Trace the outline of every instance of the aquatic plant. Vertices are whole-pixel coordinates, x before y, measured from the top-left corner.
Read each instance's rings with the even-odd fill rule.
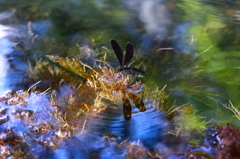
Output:
[[[239,121],[240,119],[240,112],[238,108],[234,107],[234,106],[230,100],[229,103],[230,104],[223,104],[224,107],[231,111],[232,111],[232,112]]]
[[[42,62],[38,62],[34,68],[30,70],[29,75],[36,80],[42,80],[45,78],[49,78],[50,75],[54,81],[55,87],[60,86],[63,82],[73,84],[75,88],[75,91],[79,93],[79,98],[81,95],[81,101],[77,101],[82,104],[85,98],[85,102],[90,101],[94,101],[93,107],[102,109],[101,101],[105,100],[109,100],[109,102],[115,103],[119,103],[119,98],[117,94],[129,89],[129,91],[136,92],[142,92],[143,85],[140,81],[130,85],[128,84],[135,78],[130,75],[125,74],[120,72],[116,73],[112,67],[106,65],[102,67],[100,66],[93,68],[85,64],[80,61],[73,58],[64,58],[51,56],[47,56],[54,62],[50,63],[47,61]],[[128,92],[127,94],[131,96],[132,93]],[[92,99],[90,94],[92,94],[94,100]],[[91,111],[94,109],[88,109]],[[134,97],[137,98],[137,96]]]

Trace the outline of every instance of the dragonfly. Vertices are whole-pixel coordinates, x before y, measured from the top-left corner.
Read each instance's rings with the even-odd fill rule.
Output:
[[[142,70],[138,69],[134,67],[125,67],[133,57],[134,53],[134,48],[132,44],[131,43],[127,43],[126,48],[125,55],[122,50],[122,49],[116,40],[111,40],[111,45],[117,57],[120,64],[120,68],[121,67],[119,71],[118,72],[125,70],[128,71],[132,71],[142,74],[146,74],[146,72]]]
[[[141,70],[134,67],[125,67],[128,62],[133,58],[134,52],[134,48],[132,44],[127,42],[125,54],[123,53],[122,49],[116,40],[111,40],[111,45],[117,57],[121,67],[119,71],[118,72],[126,70],[127,71],[133,71],[138,73],[145,74],[146,72]],[[129,99],[133,100],[132,101],[135,105],[140,111],[141,112],[146,111],[146,107],[143,102],[142,99],[133,93],[129,92],[126,88],[121,90],[122,92],[123,110],[123,112],[125,120],[129,120],[131,119],[132,111],[132,107]],[[129,86],[128,87],[129,89]]]

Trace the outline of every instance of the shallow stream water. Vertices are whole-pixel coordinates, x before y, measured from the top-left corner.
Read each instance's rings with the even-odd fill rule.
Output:
[[[122,105],[107,108],[99,114],[89,113],[85,116],[79,116],[77,127],[72,127],[56,118],[57,110],[53,107],[50,94],[39,93],[53,86],[54,80],[45,78],[35,87],[39,92],[25,93],[37,81],[29,76],[30,67],[47,55],[57,55],[63,57],[73,57],[78,56],[83,61],[91,66],[96,65],[95,60],[100,60],[107,53],[106,59],[111,66],[118,67],[118,61],[111,50],[110,39],[116,39],[124,49],[126,42],[131,42],[135,47],[135,55],[132,65],[143,68],[147,73],[141,80],[150,88],[164,88],[170,97],[166,102],[170,105],[183,105],[187,102],[194,107],[198,113],[211,123],[216,122],[222,124],[229,122],[239,125],[238,120],[233,116],[231,111],[220,111],[225,109],[222,105],[231,101],[239,109],[239,60],[240,17],[239,2],[235,1],[219,0],[214,2],[208,1],[198,1],[194,2],[189,0],[175,1],[153,0],[139,1],[133,0],[116,2],[95,0],[88,1],[76,0],[58,1],[50,2],[43,0],[36,2],[24,1],[20,2],[1,0],[0,5],[0,93],[6,95],[1,104],[1,121],[0,130],[4,139],[3,133],[17,134],[13,138],[23,140],[21,147],[23,152],[30,152],[27,157],[44,158],[127,158],[153,158],[146,152],[153,150],[162,155],[169,158],[182,158],[171,153],[171,147],[166,146],[167,134],[173,126],[167,117],[167,112],[161,110],[147,99],[143,99],[147,108],[146,112],[141,112],[133,105],[132,119],[127,121],[123,118]],[[59,98],[71,95],[70,86],[54,83],[59,86],[50,90],[61,92]],[[2,154],[8,156],[23,156],[19,151],[15,151],[8,147],[1,147],[7,152]],[[17,97],[5,92],[23,90],[23,92],[19,91]],[[77,51],[80,46],[82,52]],[[176,145],[181,144],[178,140]],[[8,145],[6,141],[3,145]]]

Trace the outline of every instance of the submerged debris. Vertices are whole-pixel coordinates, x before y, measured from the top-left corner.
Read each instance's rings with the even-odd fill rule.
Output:
[[[30,132],[32,133],[39,134],[43,134],[47,133],[51,131],[51,126],[48,124],[37,124],[39,125],[34,125],[29,128]]]
[[[0,106],[0,116],[2,116],[6,114],[8,110],[7,108],[1,108]]]
[[[2,102],[6,101],[11,98],[12,98],[12,91],[7,91],[5,94],[0,97],[0,102]]]
[[[240,157],[240,130],[234,127],[233,125],[227,124],[227,125],[223,127],[219,127],[217,130],[217,136],[216,136],[218,143],[218,150],[219,154],[217,158],[218,159],[225,159],[227,158],[236,159]]]
[[[11,129],[9,129],[3,132],[1,132],[0,137],[0,145],[14,145],[21,142],[23,140],[13,131],[12,127]]]
[[[1,125],[9,121],[9,116],[3,116],[5,117],[1,117],[0,120],[0,125]]]
[[[35,113],[33,111],[29,110],[24,110],[16,109],[11,113],[16,117],[14,118],[21,119],[28,119]]]

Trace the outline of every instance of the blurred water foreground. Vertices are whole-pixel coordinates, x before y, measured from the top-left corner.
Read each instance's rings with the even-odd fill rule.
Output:
[[[0,145],[0,158],[99,158],[158,158],[179,159],[212,158],[223,159],[227,158],[238,159],[240,155],[239,124],[240,114],[238,108],[239,94],[239,11],[236,7],[239,2],[221,0],[214,2],[207,1],[173,0],[169,1],[159,0],[138,1],[134,0],[122,1],[80,0],[59,0],[51,3],[45,0],[16,2],[7,0],[0,0],[0,7]],[[128,72],[118,72],[118,62],[110,45],[110,39],[117,39],[122,47],[129,41],[135,45],[135,56],[129,66],[142,69],[148,74],[138,75]],[[128,121],[124,120],[123,105],[127,98],[132,108],[132,118]],[[146,107],[146,111],[140,112],[133,100],[142,101]],[[228,121],[235,124],[226,124]]]

